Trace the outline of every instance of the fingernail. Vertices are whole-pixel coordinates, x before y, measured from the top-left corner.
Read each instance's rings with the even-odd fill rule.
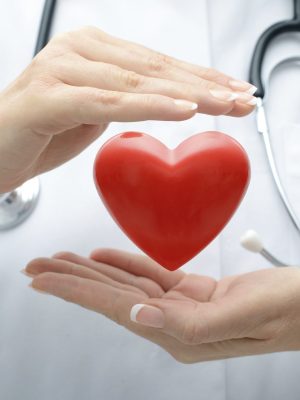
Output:
[[[254,106],[257,104],[257,98],[254,96],[250,95],[246,93],[237,93],[237,98],[236,100],[237,102],[249,105]]]
[[[249,90],[247,92],[248,94],[253,95],[256,93],[257,89],[257,87],[253,85],[251,86],[253,87],[249,88]]]
[[[26,276],[30,278],[33,278],[35,275],[29,273],[24,269],[23,268],[20,272]]]
[[[211,93],[213,97],[217,98],[218,100],[227,101],[234,101],[237,97],[236,93],[230,92],[231,91],[219,90],[210,90],[210,94]]]
[[[175,105],[181,109],[185,111],[197,110],[196,109],[198,108],[198,104],[193,102],[188,101],[179,99],[175,99],[177,100],[174,100]]]
[[[50,294],[46,292],[36,288],[32,286],[32,284],[31,282],[28,286],[35,291],[39,293],[48,295]]]
[[[131,321],[147,326],[157,328],[162,328],[164,325],[165,320],[164,313],[159,309],[155,307],[142,304],[137,304],[132,307],[130,314],[130,317]]]
[[[251,95],[253,95],[257,90],[257,88],[253,85],[248,82],[239,80],[231,80],[230,82],[229,80],[229,85],[234,89],[240,91],[245,92]]]

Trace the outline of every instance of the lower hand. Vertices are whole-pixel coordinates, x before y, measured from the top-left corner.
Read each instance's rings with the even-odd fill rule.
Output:
[[[263,270],[242,275],[227,277],[217,281],[209,277],[185,273],[181,271],[172,272],[165,270],[147,257],[109,249],[98,249],[92,253],[91,258],[86,258],[70,253],[61,253],[51,258],[42,258],[31,261],[26,268],[26,273],[33,277],[32,287],[103,314],[135,333],[159,345],[179,361],[189,363],[273,352],[295,350],[300,350],[300,270],[294,267]]]
[[[80,30],[59,35],[53,38],[16,80],[0,94],[0,193],[12,190],[29,178],[56,167],[77,155],[102,133],[111,121],[122,122],[152,120],[183,120],[191,118],[196,112],[218,115],[242,116],[251,112],[254,108],[253,88],[250,84],[238,81],[214,70],[193,65],[156,52],[139,45],[113,37],[96,28],[88,27]]]

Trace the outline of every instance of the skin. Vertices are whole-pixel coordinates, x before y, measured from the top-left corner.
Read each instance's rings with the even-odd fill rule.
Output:
[[[263,270],[242,275],[226,277],[218,281],[206,276],[187,274],[179,270],[174,272],[167,271],[147,257],[110,249],[96,249],[88,259],[72,253],[60,253],[51,258],[41,258],[33,260],[27,265],[25,273],[33,278],[31,286],[35,289],[58,297],[104,315],[133,332],[159,345],[181,363],[190,363],[274,352],[300,350],[300,270],[294,267]],[[130,311],[133,305],[142,303],[159,309],[163,319],[163,326],[154,328],[130,320]]]
[[[80,30],[58,35],[37,55],[23,73],[0,94],[0,193],[8,192],[32,177],[57,167],[77,155],[102,134],[111,122],[129,122],[149,120],[181,121],[191,118],[197,113],[243,117],[253,111],[253,98],[248,92],[252,85],[243,82],[233,86],[231,77],[212,69],[197,66],[168,56],[136,44],[113,37],[96,28],[87,27]],[[298,349],[297,330],[300,286],[298,271],[293,269],[260,272],[238,277],[226,278],[218,282],[208,277],[166,271],[147,258],[113,250],[97,250],[88,259],[67,252],[48,259],[35,259],[27,266],[26,273],[33,277],[32,287],[101,313],[136,333],[158,344],[180,361],[192,362],[289,349]],[[129,318],[131,307],[138,303],[147,303],[157,307],[163,318],[163,327],[155,328],[132,322]]]
[[[66,33],[54,37],[46,47],[37,55],[23,73],[0,94],[0,193],[5,193],[15,188],[28,179],[58,166],[76,156],[104,132],[110,122],[127,122],[149,120],[159,120],[176,121],[190,119],[197,112],[217,115],[244,116],[251,112],[255,106],[246,104],[254,97],[241,92],[236,100],[219,100],[212,93],[213,89],[230,96],[235,91],[230,87],[232,78],[212,69],[201,67],[184,62],[146,48],[140,45],[113,37],[94,27],[86,27],[80,30]],[[197,109],[191,110],[191,103],[179,106],[174,103],[175,98],[195,103]],[[250,88],[250,84],[244,83],[245,92]]]

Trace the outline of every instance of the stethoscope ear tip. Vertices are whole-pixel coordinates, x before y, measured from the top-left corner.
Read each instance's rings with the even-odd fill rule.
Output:
[[[240,237],[240,242],[243,247],[249,251],[256,253],[260,253],[263,249],[263,244],[261,239],[255,230],[248,230]]]

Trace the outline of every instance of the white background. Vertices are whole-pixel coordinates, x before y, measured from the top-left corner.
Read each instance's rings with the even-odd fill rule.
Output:
[[[40,256],[49,256],[60,250],[68,250],[87,255],[95,247],[113,247],[138,251],[115,225],[98,198],[92,179],[93,160],[102,143],[111,136],[125,130],[139,130],[153,135],[173,147],[191,134],[211,129],[224,131],[239,140],[248,152],[252,167],[252,181],[247,195],[241,207],[221,235],[204,251],[186,266],[186,270],[217,277],[269,267],[267,262],[255,255],[246,253],[239,245],[239,236],[248,228],[255,228],[264,236],[267,245],[278,255],[292,264],[300,260],[299,239],[284,212],[272,183],[260,138],[255,129],[254,115],[238,120],[223,117],[215,118],[199,115],[189,121],[179,123],[165,122],[152,122],[132,124],[112,124],[104,135],[80,156],[60,168],[41,177],[42,191],[38,208],[26,223],[14,230],[0,234],[0,398],[4,400],[92,400],[101,398],[107,400],[189,399],[240,400],[299,398],[299,353],[280,354],[190,365],[180,365],[158,347],[135,336],[101,316],[50,296],[35,293],[27,287],[28,279],[19,273],[30,259]],[[59,0],[53,28],[53,34],[85,25],[94,25],[114,35],[129,39],[194,63],[213,66],[239,78],[247,79],[250,58],[255,42],[262,31],[272,23],[291,16],[291,1],[283,0],[186,0],[126,0]],[[0,89],[4,87],[21,72],[30,61],[34,46],[43,2],[39,0],[0,0],[0,48],[1,62]],[[297,115],[300,99],[296,97],[288,107],[287,102],[298,77],[295,71],[290,75],[275,79],[270,110],[275,139],[284,143],[285,151],[279,154],[283,174],[295,199],[299,196],[299,174],[297,146]],[[269,55],[270,65],[288,44],[280,40],[280,49]],[[288,49],[291,53],[298,44],[296,39]],[[284,116],[279,113],[284,105]]]

